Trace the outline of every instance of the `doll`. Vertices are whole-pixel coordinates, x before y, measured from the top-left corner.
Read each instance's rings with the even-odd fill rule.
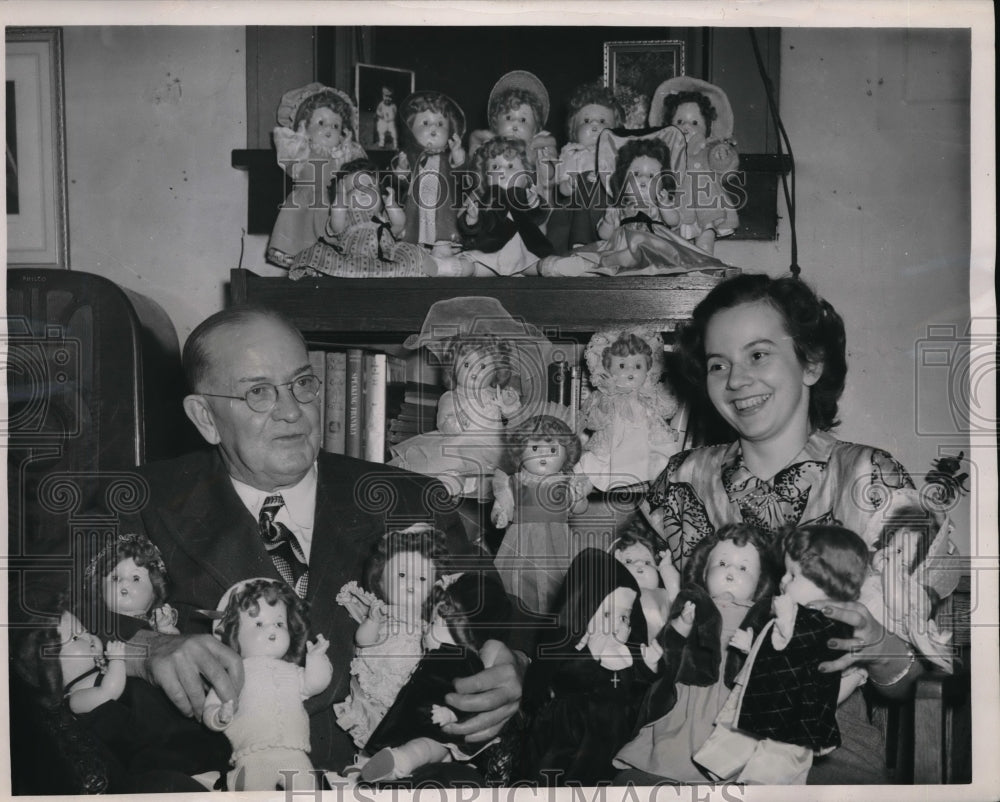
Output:
[[[459,237],[456,226],[457,198],[454,171],[463,165],[466,157],[461,142],[465,129],[465,115],[454,100],[439,91],[421,90],[408,96],[401,104],[401,112],[408,134],[408,145],[394,160],[394,171],[408,177],[409,187],[405,205],[404,241],[427,247],[437,257],[451,257],[458,248]]]
[[[345,700],[334,705],[338,724],[350,734],[358,747],[363,748],[415,668],[422,652],[424,609],[445,552],[443,534],[425,525],[416,525],[405,530],[390,531],[374,545],[365,566],[364,590],[353,581],[342,588],[337,599],[360,624],[355,636],[356,656],[352,661],[350,693]]]
[[[396,241],[403,233],[405,222],[404,212],[397,202],[394,189],[389,185],[382,194],[378,184],[377,166],[366,158],[347,162],[335,175],[333,181],[333,197],[324,235],[317,243],[299,253],[289,267],[289,277],[293,279],[324,274],[347,278],[415,277],[438,274],[438,266],[432,255],[413,243]]]
[[[318,83],[311,84],[286,92],[282,97],[277,114],[278,125],[273,131],[278,163],[294,182],[293,188],[280,209],[266,251],[266,260],[281,267],[290,267],[297,253],[317,242],[324,233],[329,206],[324,192],[332,176],[347,161],[365,157],[365,152],[355,139],[358,128],[356,107],[346,93]]]
[[[511,377],[511,342],[490,334],[456,335],[449,339],[443,355],[445,385],[449,388],[439,399],[437,410],[437,430],[410,439],[392,447],[392,465],[438,478],[453,496],[478,491],[479,484],[492,474],[502,454],[502,435],[505,423],[522,409],[519,395],[509,384]]]
[[[223,703],[213,689],[207,693],[202,719],[210,729],[225,732],[233,747],[234,782],[229,787],[236,791],[273,790],[277,787],[307,788],[313,779],[313,767],[308,756],[310,748],[309,718],[305,708],[305,700],[325,690],[332,679],[332,666],[325,653],[329,644],[321,634],[312,642],[308,641],[307,604],[283,581],[258,578],[239,582],[225,593],[218,608],[222,615],[215,625],[216,637],[243,657],[244,679],[237,706],[232,700]]]
[[[513,476],[498,468],[493,478],[494,502],[490,518],[496,527],[507,530],[496,554],[496,567],[507,591],[519,599],[524,608],[539,613],[554,612],[556,599],[574,551],[568,521],[568,516],[586,510],[589,485],[584,477],[572,473],[580,457],[581,449],[579,438],[563,420],[553,415],[533,416],[506,433],[509,467],[513,467]]]
[[[678,231],[683,238],[690,241],[709,254],[713,254],[716,237],[732,235],[739,223],[735,202],[726,194],[723,184],[724,179],[738,168],[739,157],[732,140],[733,116],[728,97],[719,87],[695,78],[680,76],[663,82],[654,93],[650,109],[650,125],[676,126],[684,136],[684,151],[675,167],[678,171],[681,222]]]
[[[446,705],[445,696],[454,690],[454,679],[478,674],[484,668],[480,654],[487,640],[505,640],[511,614],[510,603],[502,586],[494,579],[474,571],[442,577],[435,585],[424,636],[425,653],[416,669],[369,740],[365,750],[373,756],[361,768],[361,778],[367,782],[407,777],[422,766],[452,759],[465,761],[474,758],[484,767],[495,764],[483,752],[500,746],[499,742],[469,743],[460,737],[445,735],[440,727],[470,717]]]
[[[525,677],[522,711],[526,724],[516,772],[521,779],[538,782],[541,786],[574,784],[595,785],[613,777],[612,757],[633,731],[638,708],[653,676],[662,652],[657,646],[647,646],[642,616],[632,617],[639,589],[626,567],[601,549],[585,548],[575,556],[568,570],[557,626],[540,645]]]
[[[666,386],[660,382],[663,365],[663,344],[659,334],[640,328],[619,331],[600,332],[592,337],[584,353],[594,389],[583,404],[580,429],[593,431],[585,445],[579,468],[599,490],[650,481],[665,468],[668,457],[680,450],[678,435],[667,422],[677,412],[677,402]]]
[[[576,249],[568,256],[548,258],[539,266],[543,275],[568,276],[590,273],[613,275],[665,274],[725,265],[708,253],[688,243],[673,229],[681,223],[681,214],[674,196],[674,178],[670,168],[670,152],[664,143],[655,136],[628,140],[616,153],[615,170],[610,180],[611,203],[596,227],[600,241]]]
[[[473,132],[470,136],[470,155],[474,155],[482,144],[496,136],[517,139],[525,144],[528,166],[534,173],[539,193],[543,199],[549,200],[555,175],[556,141],[552,134],[544,129],[549,113],[549,95],[540,79],[532,73],[524,70],[514,70],[505,74],[496,82],[489,95],[487,113],[490,129]]]
[[[628,523],[611,545],[610,551],[632,574],[640,590],[640,604],[646,623],[648,642],[653,643],[667,624],[670,607],[680,587],[680,576],[664,550],[657,548],[658,535],[638,515]]]
[[[382,97],[375,110],[376,124],[376,146],[381,149],[387,148],[394,149],[399,147],[399,140],[396,120],[397,114],[397,106],[394,100],[393,92],[390,87],[383,86],[381,90]]]
[[[514,275],[532,272],[539,259],[552,253],[552,246],[544,232],[549,210],[539,197],[527,160],[524,143],[517,139],[497,137],[487,142],[477,150],[474,161],[479,187],[478,192],[470,194],[466,207],[458,215],[458,228],[463,237],[464,257],[475,264],[475,276]]]
[[[841,744],[835,714],[837,705],[868,678],[864,669],[852,668],[842,674],[818,672],[818,664],[841,656],[826,645],[830,638],[852,637],[852,627],[827,618],[820,610],[805,606],[823,600],[857,601],[868,567],[868,548],[856,533],[838,526],[817,524],[792,528],[782,535],[785,571],[780,583],[780,593],[772,602],[773,615],[756,633],[753,627],[736,632],[731,645],[749,655],[707,741],[694,753],[693,759],[714,780],[730,780],[750,784],[804,784],[815,753],[825,754]]]
[[[755,602],[769,606],[777,572],[769,539],[756,528],[743,524],[730,524],[703,538],[694,548],[683,570],[681,590],[675,596],[660,642],[664,650],[662,676],[654,682],[642,711],[636,735],[614,758],[618,768],[634,768],[678,782],[703,782],[706,776],[692,760],[692,754],[706,741],[729,695],[736,673],[742,665],[743,654],[727,647],[739,628],[744,627]]]
[[[79,611],[85,625],[101,637],[128,641],[139,629],[152,629],[161,633],[177,634],[177,613],[166,601],[168,590],[168,580],[165,567],[159,550],[146,536],[139,534],[123,534],[109,537],[101,550],[93,558],[84,573],[85,585],[83,604]]]
[[[37,619],[15,639],[13,669],[35,694],[42,708],[56,714],[64,709],[97,738],[99,756],[107,763],[110,793],[138,792],[144,790],[190,790],[189,776],[225,767],[231,750],[224,736],[204,730],[200,724],[182,715],[162,691],[141,679],[126,676],[124,641],[108,641],[106,648],[98,636],[88,631],[62,600],[58,619]]]

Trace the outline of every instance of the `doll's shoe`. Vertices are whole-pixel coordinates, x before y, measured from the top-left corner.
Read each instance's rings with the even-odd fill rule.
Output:
[[[361,779],[366,782],[397,779],[395,759],[392,749],[387,747],[376,753],[361,769]]]

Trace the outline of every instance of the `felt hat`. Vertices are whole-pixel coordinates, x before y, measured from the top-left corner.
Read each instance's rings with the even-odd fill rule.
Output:
[[[664,119],[664,101],[668,95],[688,91],[699,92],[707,96],[718,115],[711,125],[711,137],[717,139],[732,137],[734,120],[731,105],[725,92],[719,87],[701,79],[688,76],[677,76],[660,84],[653,94],[649,111],[649,125],[653,127],[668,124]]]
[[[451,134],[457,134],[460,138],[464,136],[466,127],[466,121],[464,113],[458,103],[440,91],[432,90],[419,90],[407,96],[400,105],[400,117],[405,121],[413,112],[413,108],[418,101],[441,101],[446,109],[446,115],[453,121],[455,130]]]
[[[544,128],[549,114],[550,106],[549,94],[539,78],[531,72],[523,70],[514,70],[503,75],[495,84],[490,93],[487,108],[491,107],[497,95],[511,89],[519,89],[536,95],[539,99],[541,106],[542,118],[539,122],[539,129]]]
[[[295,120],[301,107],[306,101],[318,96],[326,96],[334,106],[345,104],[350,111],[350,124],[353,132],[357,135],[359,124],[357,107],[349,95],[342,91],[317,82],[313,82],[302,87],[290,90],[283,94],[277,110],[277,121],[280,126],[295,129]]]

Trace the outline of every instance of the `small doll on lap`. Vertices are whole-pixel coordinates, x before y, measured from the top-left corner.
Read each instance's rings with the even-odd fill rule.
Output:
[[[310,742],[309,720],[304,701],[326,689],[332,678],[333,668],[325,653],[329,643],[319,634],[314,642],[308,642],[307,604],[281,580],[253,579],[241,582],[228,590],[218,606],[223,615],[216,625],[216,636],[243,658],[244,678],[238,701],[221,702],[213,688],[207,695],[202,717],[207,727],[225,732],[233,747],[231,789],[238,791],[272,790],[280,788],[315,789],[312,763],[309,758]]]
[[[668,621],[669,610],[680,588],[680,576],[665,550],[657,546],[658,534],[639,516],[635,516],[622,530],[611,546],[610,551],[631,573],[640,589],[640,605],[646,621],[648,643],[656,641]]]
[[[351,663],[350,693],[345,700],[334,705],[338,725],[350,734],[358,747],[363,748],[415,668],[421,656],[425,608],[445,554],[443,534],[426,525],[416,525],[405,530],[390,531],[375,544],[365,566],[364,590],[351,581],[340,590],[337,599],[359,624],[355,637],[357,652]]]
[[[388,187],[383,195],[379,187],[377,166],[367,159],[357,159],[347,163],[335,174],[331,188],[333,195],[324,236],[314,245],[299,253],[290,266],[289,277],[293,279],[322,274],[348,278],[414,277],[437,274],[438,266],[433,257],[418,245],[398,241],[405,227],[405,214],[398,204],[393,187]]]
[[[475,264],[475,276],[514,275],[533,272],[538,260],[554,252],[544,232],[550,211],[540,197],[534,184],[533,171],[528,168],[524,143],[517,139],[497,137],[490,140],[476,151],[474,163],[478,185],[477,191],[470,194],[465,209],[459,213],[458,224],[465,250],[463,257]]]
[[[583,476],[572,473],[581,453],[579,438],[564,421],[551,415],[539,415],[531,418],[507,432],[508,462],[515,470],[512,476],[497,468],[493,482],[495,500],[491,515],[492,523],[507,530],[496,556],[496,567],[507,591],[517,598],[526,609],[541,613],[554,612],[557,596],[574,553],[568,520],[570,513],[581,513],[586,507],[589,484]]]
[[[504,747],[497,739],[488,743],[467,743],[461,736],[448,736],[441,728],[470,716],[447,706],[446,695],[454,691],[455,679],[479,674],[484,667],[481,655],[488,641],[504,641],[511,617],[510,603],[502,586],[493,579],[473,572],[444,576],[435,585],[429,606],[428,621],[424,636],[425,652],[416,669],[369,740],[365,750],[373,757],[361,768],[361,778],[369,782],[402,778],[427,765],[453,760],[474,760],[489,782],[506,782],[510,777],[493,775],[490,768],[506,764],[502,757],[489,754]]]

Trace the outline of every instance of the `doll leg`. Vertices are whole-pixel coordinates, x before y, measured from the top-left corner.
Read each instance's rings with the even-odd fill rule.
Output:
[[[771,739],[762,739],[737,778],[737,782],[749,784],[782,785],[804,785],[813,761],[813,752],[810,748],[776,741]]]
[[[365,764],[361,771],[361,779],[370,782],[397,779],[408,776],[422,766],[442,762],[451,755],[445,746],[429,738],[416,738],[398,747],[382,749]]]
[[[701,232],[695,239],[694,244],[710,255],[714,255],[714,246],[716,238],[716,233],[714,229],[709,228]]]
[[[300,750],[288,749],[273,749],[266,752],[258,752],[237,762],[235,770],[231,776],[235,778],[235,783],[230,783],[233,791],[272,791],[277,787],[286,788],[290,786],[296,790],[316,790],[319,780],[307,755]]]

